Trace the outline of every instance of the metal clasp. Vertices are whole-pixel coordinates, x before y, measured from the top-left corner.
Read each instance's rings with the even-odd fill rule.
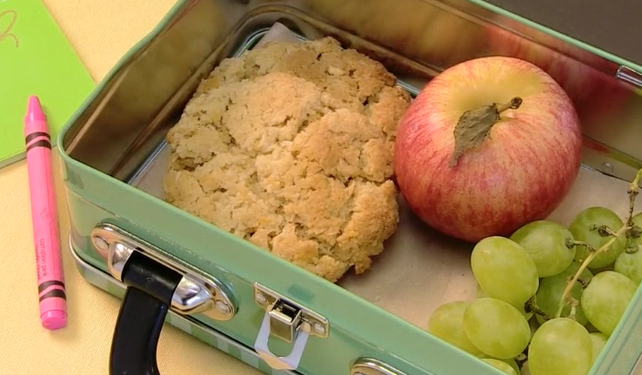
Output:
[[[353,375],[405,375],[404,373],[378,360],[370,358],[362,358],[355,363],[352,367],[350,374]]]
[[[182,278],[172,296],[171,306],[172,310],[182,315],[192,315],[201,313],[216,320],[223,321],[230,320],[236,313],[236,305],[219,281],[205,275],[200,271],[177,259],[162,255],[161,251],[143,240],[111,224],[98,224],[91,234],[92,243],[100,255],[106,259],[109,272],[117,280],[122,281],[122,273],[125,266],[132,253],[136,251],[181,274]]]
[[[272,308],[268,312],[270,324],[270,333],[284,340],[289,343],[294,340],[296,331],[301,323],[302,315],[302,311],[296,307],[291,305],[286,302],[281,300],[277,300]]]
[[[616,73],[616,78],[628,83],[638,88],[642,88],[642,74],[632,69],[625,66],[620,66]]]
[[[254,347],[255,349],[268,365],[275,369],[282,370],[295,370],[299,364],[309,337],[314,336],[321,338],[329,337],[329,322],[322,316],[304,307],[298,305],[288,300],[279,294],[260,284],[254,282],[254,292],[255,302],[266,311]],[[268,341],[270,334],[289,343],[293,343],[293,348],[290,354],[284,357],[275,356],[268,347]]]

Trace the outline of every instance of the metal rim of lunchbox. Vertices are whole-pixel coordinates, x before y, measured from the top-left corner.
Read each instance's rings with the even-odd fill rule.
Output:
[[[223,285],[212,279],[189,276],[177,271],[176,266],[153,256],[153,252],[139,251],[146,246],[152,246],[143,242],[128,243],[116,226],[98,225],[92,233],[92,244],[100,252],[104,252],[111,275],[120,282],[125,282],[126,292],[119,311],[111,345],[109,364],[110,374],[160,375],[157,365],[157,347],[166,316],[170,308],[184,314],[193,314],[208,309],[215,312],[219,320],[229,319],[234,315],[235,303],[228,296]],[[270,351],[267,342],[271,324],[268,313],[264,316],[254,348],[262,359],[275,369],[292,370],[296,369],[310,334],[323,335],[325,318],[310,313],[309,325],[294,337],[294,345],[290,354],[284,357],[277,356]],[[183,1],[177,1],[155,27],[128,51],[120,59],[68,120],[58,136],[58,145],[63,144],[63,136],[69,126],[76,121],[88,104],[94,100],[106,82],[117,74],[125,63],[130,60],[145,46],[152,42],[163,28],[173,20],[183,8]],[[604,57],[621,65],[617,73],[618,77],[626,81],[633,71],[642,71],[641,66],[550,29],[491,4],[478,0],[466,0],[495,13],[548,33],[568,43]],[[351,375],[404,375],[404,373],[375,359],[365,358],[352,365]],[[259,286],[255,285],[256,296],[271,295],[269,290],[262,291]],[[275,298],[266,298],[262,304],[275,303]],[[62,158],[69,157],[58,149]],[[633,84],[642,85],[637,79]],[[261,299],[257,297],[257,303],[261,304]],[[212,303],[215,308],[210,309]]]

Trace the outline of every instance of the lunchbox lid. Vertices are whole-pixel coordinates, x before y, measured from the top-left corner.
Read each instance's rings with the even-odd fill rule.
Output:
[[[606,0],[600,1],[566,0],[562,1],[554,0],[520,1],[506,0],[468,0],[472,2],[490,9],[502,15],[526,24],[549,34],[553,34],[558,38],[626,67],[642,72],[642,50],[635,41],[642,37],[642,29],[639,25],[639,16],[642,12],[642,2],[634,2],[626,0]]]

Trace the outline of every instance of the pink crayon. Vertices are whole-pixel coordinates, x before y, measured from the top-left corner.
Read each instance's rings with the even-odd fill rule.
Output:
[[[26,158],[28,170],[34,242],[36,254],[37,277],[39,298],[40,317],[43,327],[53,330],[65,327],[67,318],[66,307],[66,297],[57,219],[57,214],[51,156],[51,142],[46,117],[36,96],[29,97],[24,131],[26,146]]]

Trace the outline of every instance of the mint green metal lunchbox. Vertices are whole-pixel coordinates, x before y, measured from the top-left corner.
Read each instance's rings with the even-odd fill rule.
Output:
[[[636,86],[641,84],[641,66],[558,33],[480,0],[397,0],[375,1],[341,0],[179,0],[155,30],[130,51],[92,93],[58,137],[71,222],[70,248],[80,271],[90,283],[124,299],[115,329],[110,358],[111,374],[157,374],[156,345],[165,321],[269,374],[342,375],[500,375],[499,371],[424,331],[430,313],[443,301],[473,297],[477,290],[469,268],[470,245],[453,241],[423,226],[401,202],[399,229],[386,246],[395,250],[383,253],[368,273],[360,277],[347,276],[335,285],[166,203],[159,192],[158,172],[164,169],[165,136],[200,82],[222,59],[252,48],[276,22],[286,26],[302,40],[328,35],[384,63],[410,93],[417,94],[422,85],[445,68],[474,57],[501,54],[517,56],[541,65],[562,84],[574,101],[583,123],[585,140],[584,166],[571,193],[551,217],[566,224],[577,210],[593,205],[609,206],[618,213],[626,210],[626,186],[642,163],[642,100]],[[642,294],[640,290],[589,374],[593,375],[631,375],[642,349]]]

